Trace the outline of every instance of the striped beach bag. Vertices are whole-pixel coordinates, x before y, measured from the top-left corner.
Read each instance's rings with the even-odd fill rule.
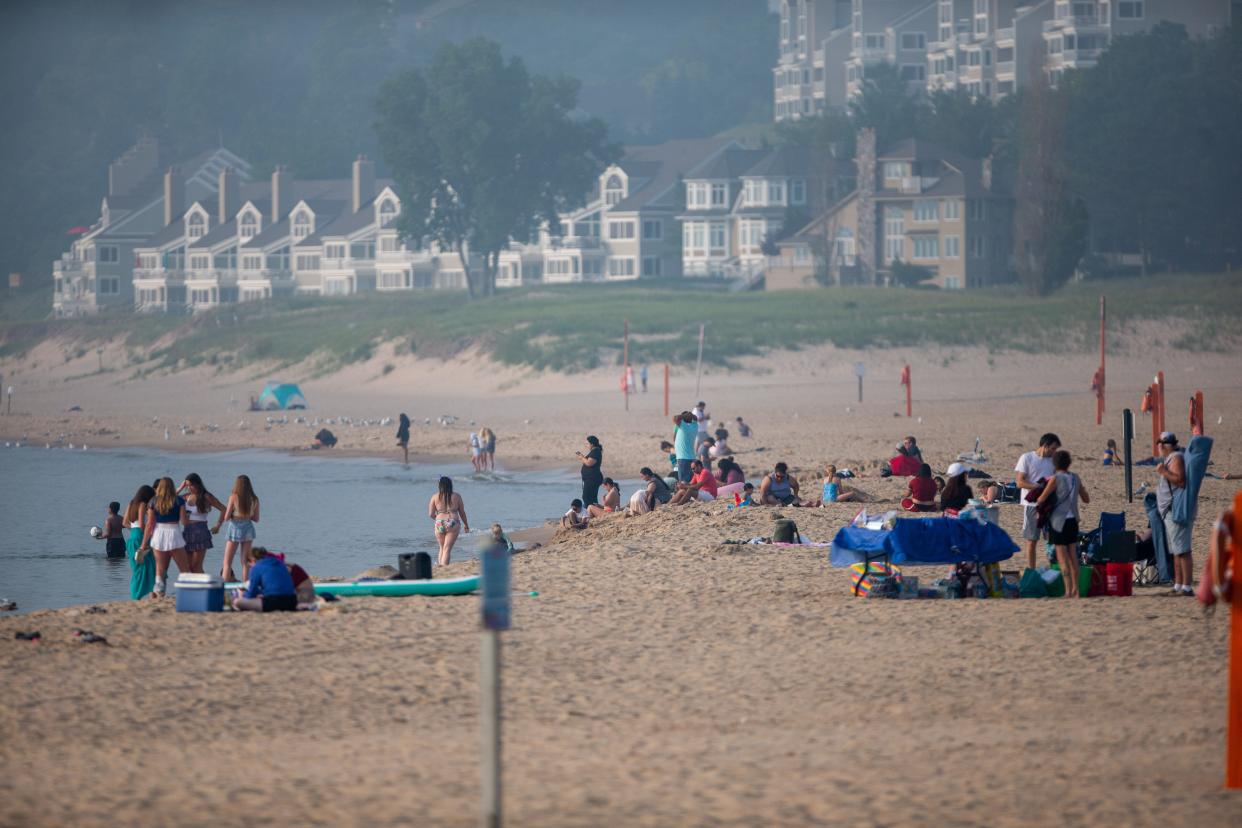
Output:
[[[864,563],[860,562],[851,565],[852,592],[855,596],[864,597],[880,597],[881,593],[892,593],[894,598],[902,579],[901,571],[897,566],[879,562],[872,562]],[[873,591],[877,594],[872,595]]]

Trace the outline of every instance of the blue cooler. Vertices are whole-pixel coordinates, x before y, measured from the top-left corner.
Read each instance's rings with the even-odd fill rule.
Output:
[[[209,574],[181,573],[175,583],[176,593],[176,611],[181,612],[222,612],[224,604],[224,583],[220,576]]]

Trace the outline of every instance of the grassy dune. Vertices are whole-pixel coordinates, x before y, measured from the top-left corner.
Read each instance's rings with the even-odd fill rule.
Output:
[[[962,292],[853,288],[764,293],[731,294],[678,289],[677,283],[535,287],[469,303],[461,293],[372,294],[336,299],[303,297],[233,306],[191,318],[132,316],[66,321],[0,320],[0,354],[19,354],[50,335],[63,338],[72,348],[85,348],[104,338],[122,337],[135,356],[152,356],[163,366],[209,363],[239,365],[261,360],[294,363],[315,355],[326,369],[369,358],[379,343],[396,342],[397,351],[442,358],[476,344],[503,363],[568,372],[619,362],[623,320],[630,320],[632,361],[691,363],[696,357],[698,324],[707,323],[704,358],[720,365],[765,349],[791,349],[830,342],[839,347],[860,348],[922,345],[985,346],[993,350],[1060,352],[1094,348],[1099,294],[1108,296],[1111,329],[1121,332],[1131,321],[1150,318],[1191,321],[1193,330],[1168,344],[1189,350],[1223,350],[1237,343],[1236,320],[1242,317],[1242,274],[1164,276],[1071,285],[1048,298],[1032,299],[1013,287]]]

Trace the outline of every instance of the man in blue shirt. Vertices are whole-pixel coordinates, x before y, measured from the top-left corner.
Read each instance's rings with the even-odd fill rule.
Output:
[[[695,444],[698,433],[698,427],[696,418],[692,413],[683,411],[672,418],[675,428],[674,448],[676,459],[677,475],[679,482],[688,483],[693,475],[690,466],[695,457]]]

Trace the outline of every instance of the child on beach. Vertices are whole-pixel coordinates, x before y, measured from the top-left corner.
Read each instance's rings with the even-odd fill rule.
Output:
[[[584,508],[583,503],[580,499],[575,498],[571,502],[570,509],[561,517],[561,527],[568,529],[581,530],[586,528],[590,519],[590,513]]]
[[[99,538],[105,542],[106,554],[108,558],[120,558],[126,555],[126,542],[123,536],[123,524],[120,514],[120,503],[114,501],[108,505],[108,514],[104,522],[103,531]]]
[[[228,523],[225,552],[221,573],[225,581],[233,581],[233,573],[231,568],[233,557],[240,547],[243,567],[243,581],[247,578],[249,567],[249,552],[256,536],[255,525],[260,520],[260,503],[254,492],[250,479],[245,475],[239,475],[236,479],[226,507],[222,513],[219,521],[212,531],[217,534],[223,524]]]
[[[1115,439],[1110,438],[1107,442],[1105,450],[1101,459],[1102,465],[1109,466],[1118,464],[1117,455],[1117,445]]]
[[[234,610],[263,612],[284,611],[296,611],[299,602],[296,589],[289,569],[281,558],[269,554],[264,547],[248,548],[245,560],[249,573],[247,588],[243,596],[235,597],[232,604]]]
[[[743,485],[742,496],[739,506],[753,506],[757,505],[754,499],[754,487],[752,483],[747,483]]]
[[[848,488],[842,483],[836,465],[828,464],[825,469],[822,485],[822,494],[819,503],[814,505],[822,506],[834,502],[851,502],[859,500],[857,492]]]
[[[1049,540],[1055,547],[1058,562],[1065,585],[1065,598],[1079,598],[1079,564],[1077,552],[1077,544],[1079,532],[1078,517],[1078,502],[1089,503],[1090,498],[1077,475],[1069,471],[1072,459],[1068,451],[1059,448],[1052,456],[1054,475],[1048,481],[1036,504],[1042,504],[1051,499],[1055,503],[1049,521]]]

